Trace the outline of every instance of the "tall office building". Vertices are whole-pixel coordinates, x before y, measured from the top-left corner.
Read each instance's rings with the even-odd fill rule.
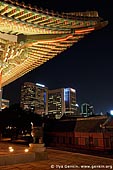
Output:
[[[76,90],[71,88],[59,88],[61,89],[49,90],[48,91],[48,113],[54,115],[55,115],[56,118],[60,118],[64,113],[67,114],[75,115],[76,113]]]
[[[25,82],[23,86],[21,88],[21,100],[20,104],[23,109],[25,110],[29,110],[34,112],[40,115],[44,115],[48,113],[48,91],[47,87],[44,86],[44,85],[37,83],[36,84],[29,82]]]
[[[1,109],[9,108],[9,100],[5,99],[2,99],[2,105]]]
[[[81,106],[81,112],[82,116],[86,117],[94,115],[94,107],[91,105],[87,103],[83,103]]]
[[[65,113],[73,115],[76,114],[76,90],[71,88],[64,88],[64,107],[65,105],[64,110]]]

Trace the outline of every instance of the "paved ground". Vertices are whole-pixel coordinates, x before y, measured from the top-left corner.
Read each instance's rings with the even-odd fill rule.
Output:
[[[0,170],[48,170],[61,169],[78,170],[78,169],[87,170],[91,169],[98,170],[102,170],[113,169],[113,159],[107,158],[103,158],[101,157],[88,155],[84,154],[74,153],[63,151],[55,150],[51,149],[47,149],[48,153],[48,160],[44,161],[33,162],[29,163],[19,164],[3,166],[0,166]],[[5,148],[8,154],[7,147],[8,149],[8,144],[4,144],[0,143],[0,147],[1,153],[2,155],[2,151],[4,152],[5,150]],[[15,148],[18,149],[18,152],[25,148],[23,147],[25,146],[21,146],[15,145]],[[6,154],[5,152],[4,154]]]

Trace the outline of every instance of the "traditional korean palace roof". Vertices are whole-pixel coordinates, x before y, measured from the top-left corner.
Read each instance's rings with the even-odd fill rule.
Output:
[[[20,77],[51,59],[77,42],[87,34],[97,29],[100,29],[106,25],[108,21],[103,21],[103,19],[99,17],[97,11],[78,12],[66,13],[55,13],[52,11],[44,10],[25,5],[24,3],[20,4],[11,0],[0,0],[0,71],[2,75],[2,86],[6,85]]]
[[[93,116],[95,117],[80,118],[76,118],[72,120],[69,119],[65,120],[53,120],[49,121],[46,123],[45,124],[45,131],[48,132],[79,132],[83,133],[87,132],[85,133],[91,132],[89,133],[98,132],[102,132],[103,130],[103,125],[104,125],[106,121],[108,129],[110,125],[110,128],[112,123],[112,129],[113,127],[113,120],[108,122],[109,118],[106,116]]]

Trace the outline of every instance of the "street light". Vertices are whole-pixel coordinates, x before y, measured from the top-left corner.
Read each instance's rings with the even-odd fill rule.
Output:
[[[113,110],[110,110],[110,115],[113,116]]]

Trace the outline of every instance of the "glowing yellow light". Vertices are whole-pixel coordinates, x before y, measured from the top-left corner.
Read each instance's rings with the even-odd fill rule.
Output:
[[[12,148],[10,145],[9,150],[9,152],[14,152],[13,146]]]
[[[11,147],[10,145],[9,150],[13,148]]]
[[[29,148],[28,150],[27,148],[23,151],[27,153],[28,151],[29,153]]]
[[[13,152],[14,152],[14,149],[13,148],[8,151]]]

